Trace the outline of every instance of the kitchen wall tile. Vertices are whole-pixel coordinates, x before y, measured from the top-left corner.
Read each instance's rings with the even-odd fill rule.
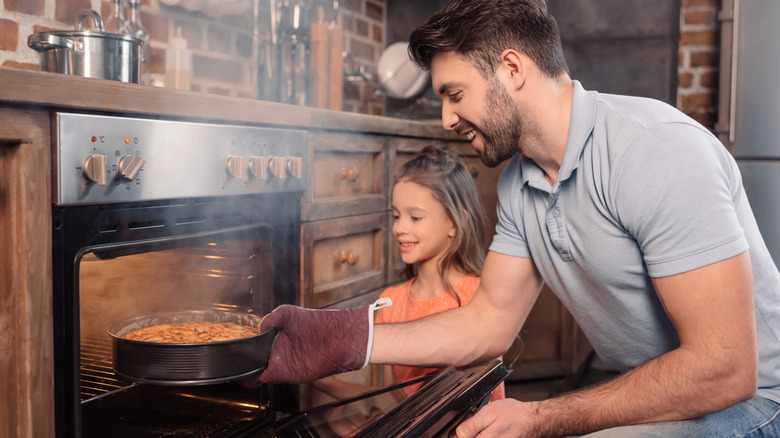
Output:
[[[79,12],[86,9],[92,9],[92,5],[90,0],[70,0],[66,2],[62,1],[55,2],[55,9],[54,18],[58,21],[67,24],[70,29],[75,28]],[[85,29],[92,29],[96,27],[92,20],[84,20]],[[108,19],[109,15],[108,11],[100,16],[105,24]]]
[[[341,0],[339,4],[340,8],[358,13],[363,13],[363,0]]]
[[[19,40],[19,25],[14,21],[6,19],[0,19],[0,50],[15,51],[17,48]]]
[[[169,36],[169,20],[167,17],[154,13],[147,13],[142,11],[141,17],[142,23],[147,30],[152,41],[167,43]]]
[[[3,62],[2,66],[6,68],[10,68],[22,70],[35,71],[39,71],[39,65],[36,64],[22,63],[15,61],[9,61],[11,60]]]
[[[384,21],[384,7],[380,4],[370,1],[366,1],[366,10],[365,12],[368,17],[373,19],[377,21]]]
[[[193,74],[201,78],[241,84],[244,80],[243,71],[243,67],[240,62],[201,55],[193,55]]]
[[[31,15],[40,16],[44,15],[45,0],[4,0],[5,10]]]
[[[369,33],[369,23],[365,20],[356,17],[355,22],[355,30],[357,34],[364,37],[368,37]]]
[[[207,50],[224,54],[233,54],[233,46],[232,42],[233,34],[230,30],[215,24],[210,24],[207,28],[208,32],[207,43]]]

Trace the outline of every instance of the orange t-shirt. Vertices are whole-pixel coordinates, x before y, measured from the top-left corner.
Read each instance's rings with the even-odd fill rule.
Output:
[[[375,316],[375,324],[413,321],[434,314],[458,307],[458,301],[454,294],[450,293],[442,294],[430,300],[420,301],[413,299],[410,294],[413,278],[401,284],[386,289],[382,292],[381,297],[389,297],[392,301],[392,306],[377,310]],[[480,276],[468,275],[452,287],[460,298],[462,306],[471,301],[480,283]],[[394,383],[401,383],[416,379],[439,369],[431,368],[413,367],[392,365]],[[505,398],[504,384],[503,382],[493,390],[491,400],[499,400]],[[410,394],[418,389],[418,385],[406,386],[405,390]]]

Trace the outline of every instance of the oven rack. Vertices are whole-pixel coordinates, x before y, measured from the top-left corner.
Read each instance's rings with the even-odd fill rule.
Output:
[[[116,375],[113,369],[112,362],[112,345],[110,339],[96,338],[88,338],[81,342],[80,376],[81,384],[81,402],[121,389],[135,385],[135,383],[122,379]]]
[[[120,389],[127,389],[137,384],[121,378],[113,370],[112,349],[112,343],[110,338],[94,336],[83,339],[80,346],[81,350],[80,359],[80,396],[82,402],[89,400]],[[213,310],[252,313],[251,308],[240,305],[214,302],[205,307]],[[199,308],[196,304],[192,303],[189,308]]]

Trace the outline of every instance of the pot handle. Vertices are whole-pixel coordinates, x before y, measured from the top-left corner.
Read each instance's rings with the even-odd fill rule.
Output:
[[[80,31],[84,29],[84,20],[89,17],[93,20],[95,26],[95,30],[102,32],[104,28],[103,22],[100,16],[96,11],[89,9],[85,9],[80,12],[77,19],[76,30]]]
[[[72,40],[51,34],[41,34],[39,33],[28,36],[28,46],[37,51],[44,51],[59,48],[64,48],[70,50],[74,50],[76,44]]]

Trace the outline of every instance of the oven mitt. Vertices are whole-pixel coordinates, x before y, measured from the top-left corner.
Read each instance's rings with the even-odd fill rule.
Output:
[[[341,310],[307,309],[291,305],[281,305],[262,319],[260,330],[264,332],[275,327],[279,332],[272,347],[267,368],[258,376],[242,381],[242,385],[252,387],[265,383],[301,383],[313,381],[334,374],[360,369],[368,365],[373,339],[373,315],[375,310],[391,305],[390,298],[381,298],[371,305]]]

